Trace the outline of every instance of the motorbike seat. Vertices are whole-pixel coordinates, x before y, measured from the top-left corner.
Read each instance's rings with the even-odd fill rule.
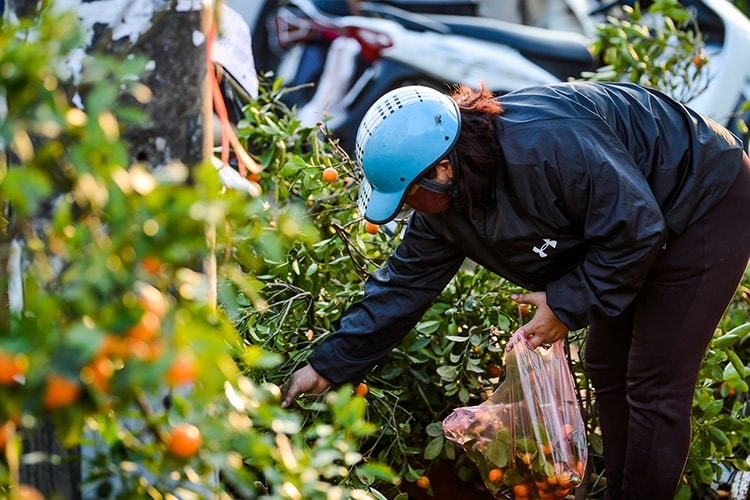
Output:
[[[430,17],[448,27],[453,34],[488,41],[513,47],[525,56],[546,68],[552,73],[562,78],[579,75],[581,71],[595,71],[600,65],[589,48],[589,39],[578,33],[527,26],[489,18],[435,14]],[[573,68],[579,74],[571,74]]]

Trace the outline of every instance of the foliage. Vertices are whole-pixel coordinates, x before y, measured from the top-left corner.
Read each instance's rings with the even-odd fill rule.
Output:
[[[13,497],[19,486],[19,464],[31,460],[24,448],[25,438],[33,437],[44,422],[52,423],[64,449],[64,457],[36,456],[32,460],[75,460],[75,445],[85,444],[84,470],[87,492],[99,498],[152,498],[177,493],[186,496],[207,497],[230,491],[237,496],[273,498],[373,498],[370,494],[338,485],[360,461],[359,442],[375,431],[364,419],[365,405],[345,391],[332,392],[318,408],[333,423],[303,427],[300,417],[279,408],[279,388],[243,377],[233,356],[242,343],[230,320],[211,303],[213,239],[218,250],[243,257],[243,269],[222,266],[224,276],[233,276],[244,296],[259,301],[251,275],[266,272],[264,259],[284,261],[290,246],[311,238],[315,231],[287,199],[282,207],[265,198],[250,199],[245,192],[224,190],[214,167],[208,163],[189,168],[177,162],[157,168],[129,161],[128,146],[120,138],[120,127],[143,123],[144,113],[122,102],[142,102],[151,94],[138,82],[146,63],[140,59],[115,60],[100,56],[85,58],[81,75],[70,75],[68,63],[80,41],[75,16],[46,8],[35,18],[4,25],[0,35],[0,98],[4,112],[0,118],[0,194],[3,222],[0,242],[23,286],[22,304],[13,303],[10,316],[3,316],[0,346],[0,491]],[[241,350],[244,369],[273,367],[279,357],[253,348]],[[200,445],[197,453],[171,439],[179,423],[191,423],[199,430],[184,438]],[[357,469],[362,482],[389,479],[388,469],[372,462]],[[14,284],[3,274],[3,290]]]
[[[745,276],[732,303],[722,321],[703,360],[693,401],[692,440],[690,453],[681,487],[677,499],[687,499],[699,495],[711,494],[714,487],[735,470],[746,471],[750,469],[747,459],[750,455],[750,446],[746,437],[750,434],[750,411],[747,380],[750,375],[750,323],[748,319],[750,272],[746,271]]]
[[[624,17],[608,16],[607,22],[597,26],[596,38],[592,46],[594,54],[600,55],[605,65],[596,72],[583,74],[584,78],[595,81],[619,81],[624,79],[640,85],[660,89],[683,103],[688,103],[708,87],[709,79],[708,65],[709,61],[704,49],[704,40],[690,11],[676,0],[656,0],[648,7],[648,16],[644,15],[639,3],[623,6]]]
[[[481,403],[502,380],[504,342],[531,312],[508,299],[517,288],[480,267],[466,264],[400,345],[367,376],[368,395],[355,396],[347,385],[320,397],[304,396],[297,410],[285,411],[278,407],[279,386],[322,339],[334,331],[343,309],[361,296],[363,279],[382,264],[398,242],[403,220],[368,233],[355,205],[358,175],[348,157],[316,129],[305,128],[281,102],[280,82],[266,82],[259,99],[248,106],[239,132],[264,169],[259,179],[265,195],[250,200],[244,193],[223,190],[211,165],[198,165],[191,171],[195,183],[184,184],[187,167],[175,163],[158,170],[129,162],[126,145],[120,141],[118,126],[143,119],[135,109],[122,106],[116,88],[139,98],[143,90],[133,76],[142,70],[143,61],[87,60],[80,86],[71,88],[64,59],[78,43],[74,20],[45,14],[0,32],[0,67],[5,71],[0,93],[9,110],[0,120],[0,141],[10,152],[0,164],[1,242],[25,241],[24,309],[1,326],[0,349],[13,355],[0,361],[20,374],[0,386],[0,436],[5,458],[0,464],[0,490],[18,487],[18,462],[25,457],[22,443],[46,418],[53,422],[65,445],[84,443],[94,452],[85,459],[89,492],[100,497],[156,497],[169,494],[278,498],[403,498],[413,482],[438,495],[423,479],[444,462],[461,478],[482,488],[475,466],[442,433],[440,422],[455,407]],[[707,494],[723,468],[746,467],[748,420],[746,411],[748,343],[747,275],[708,352],[696,388],[693,423],[694,439],[680,498]],[[578,354],[585,346],[585,332],[573,332],[567,344],[587,426],[592,459],[587,489],[595,498],[603,472],[595,402]],[[199,427],[204,445],[193,458],[178,458],[169,452],[170,430],[183,421]],[[52,371],[68,376],[79,388],[72,403],[44,410],[44,386]],[[170,388],[163,383],[179,354],[188,354],[196,371],[192,384]],[[210,304],[211,261],[218,261],[218,311]],[[73,89],[81,95],[84,111],[69,105]],[[340,173],[334,182],[324,181],[322,172],[331,166]],[[148,324],[159,327],[144,339]],[[385,462],[403,482],[397,484]]]
[[[747,16],[750,15],[750,4],[749,6],[747,0],[736,0],[732,2],[743,14]]]
[[[684,104],[688,104],[709,87],[712,77],[711,61],[713,56],[705,48],[707,38],[701,33],[693,12],[677,0],[657,0],[649,3],[647,11],[643,12],[639,2],[634,2],[634,6],[624,5],[619,15],[608,16],[605,22],[599,24],[591,47],[594,54],[599,55],[604,65],[595,72],[583,72],[582,79],[594,81],[628,81],[663,91]],[[746,143],[750,140],[750,129],[747,122],[750,111],[750,101],[740,103],[738,108],[725,125]],[[747,14],[747,2],[736,2],[738,8]]]

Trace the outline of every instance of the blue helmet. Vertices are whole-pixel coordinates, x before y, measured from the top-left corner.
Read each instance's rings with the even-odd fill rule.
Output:
[[[377,100],[364,115],[357,132],[355,149],[356,161],[364,175],[359,192],[358,207],[368,221],[379,224],[387,223],[397,215],[412,185],[423,175],[448,155],[457,140],[461,125],[458,105],[452,98],[432,88],[414,85],[400,88],[390,91]]]

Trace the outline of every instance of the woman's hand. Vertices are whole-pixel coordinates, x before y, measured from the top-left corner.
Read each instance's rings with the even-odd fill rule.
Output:
[[[289,408],[298,394],[305,393],[320,394],[333,384],[330,381],[323,377],[310,365],[306,366],[294,372],[290,378],[282,385],[282,399],[281,406],[284,408]]]
[[[549,347],[549,345],[563,338],[569,331],[566,325],[562,323],[548,306],[546,300],[546,292],[534,292],[526,294],[514,294],[510,297],[518,303],[533,305],[536,309],[534,316],[529,322],[522,326],[515,332],[506,349],[510,350],[515,344],[523,339],[531,350],[541,346]]]

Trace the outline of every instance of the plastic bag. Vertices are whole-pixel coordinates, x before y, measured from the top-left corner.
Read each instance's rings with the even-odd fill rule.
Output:
[[[533,499],[547,500],[564,497],[581,482],[587,461],[587,446],[585,429],[577,401],[574,383],[561,342],[556,342],[548,349],[531,350],[521,341],[505,354],[506,378],[489,399],[477,406],[458,408],[443,420],[443,431],[447,438],[461,445],[477,466],[487,489],[498,498]]]

